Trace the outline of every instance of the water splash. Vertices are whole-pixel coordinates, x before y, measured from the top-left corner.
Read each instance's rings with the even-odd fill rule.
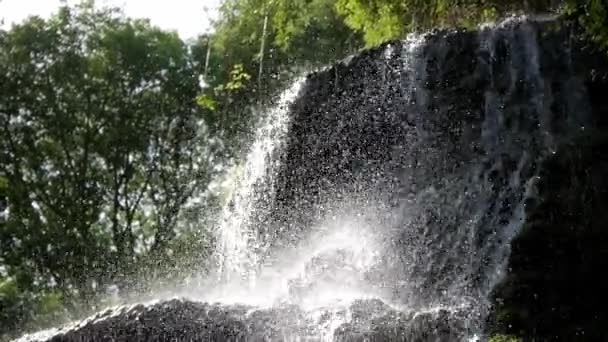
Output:
[[[233,304],[240,303],[264,307],[270,307],[278,303],[286,303],[295,304],[306,309],[330,306],[341,303],[348,304],[356,299],[375,297],[363,278],[366,272],[378,265],[379,259],[380,242],[374,230],[379,228],[370,224],[379,220],[371,213],[367,214],[352,210],[341,210],[339,215],[332,215],[315,227],[311,227],[308,237],[304,239],[294,248],[287,248],[276,251],[266,258],[264,263],[257,267],[256,282],[245,287],[238,283],[224,283],[213,291],[207,294],[207,299]]]

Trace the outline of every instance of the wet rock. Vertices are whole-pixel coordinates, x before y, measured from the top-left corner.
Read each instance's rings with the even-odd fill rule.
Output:
[[[522,336],[527,341],[602,341],[608,339],[605,323],[608,319],[608,281],[603,273],[608,267],[608,230],[606,226],[608,214],[608,138],[604,132],[594,132],[560,148],[555,155],[545,161],[538,188],[538,198],[527,208],[528,220],[520,235],[513,242],[507,279],[495,290],[496,311],[493,330]]]
[[[553,54],[545,56],[548,72],[559,73],[575,70],[579,78],[561,86],[551,84],[555,96],[563,97],[566,93],[575,92],[576,96],[588,98],[588,105],[569,110],[588,111],[592,118],[574,138],[558,145],[554,153],[548,156],[541,165],[536,194],[526,204],[526,222],[520,235],[513,241],[507,276],[494,292],[495,313],[491,318],[490,331],[521,336],[524,341],[606,341],[608,337],[604,323],[608,320],[608,282],[602,272],[608,268],[608,230],[606,226],[608,209],[608,138],[606,134],[608,127],[608,57],[582,39],[563,40],[559,35],[548,34],[542,42],[545,45],[554,44],[561,45],[570,52],[571,60],[561,61]],[[564,103],[558,102],[551,108],[564,117],[568,110]],[[562,126],[565,121],[555,123]]]
[[[18,342],[64,342],[87,341],[93,342],[142,341],[286,341],[297,339],[304,339],[308,341],[324,341],[333,339],[337,341],[385,341],[389,340],[426,341],[431,337],[447,341],[451,338],[459,338],[467,334],[462,324],[453,323],[464,318],[463,313],[443,311],[416,314],[397,311],[379,300],[360,300],[340,310],[321,308],[306,312],[293,305],[281,305],[274,308],[260,308],[202,303],[175,299],[154,304],[115,308],[57,331],[45,332],[21,338]],[[408,328],[423,329],[421,334]]]

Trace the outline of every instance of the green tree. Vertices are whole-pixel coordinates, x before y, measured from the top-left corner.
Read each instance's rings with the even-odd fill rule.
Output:
[[[343,57],[361,47],[361,37],[347,26],[337,12],[335,6],[335,0],[294,0],[290,1],[284,0],[277,0],[272,3],[272,21],[276,31],[274,44],[288,55],[291,61],[304,65],[314,65],[330,63],[336,59]]]
[[[192,245],[191,227],[183,223],[184,211],[197,194],[203,193],[212,176],[214,157],[219,141],[209,135],[205,114],[195,102],[200,89],[197,69],[187,46],[174,34],[161,31],[144,20],[133,20],[119,16],[114,10],[96,11],[89,5],[64,7],[49,21],[34,17],[6,32],[0,32],[0,147],[0,262],[2,282],[20,290],[5,293],[49,293],[56,297],[45,297],[43,311],[52,309],[59,298],[67,303],[92,302],[96,293],[113,284],[126,291],[135,280],[163,273],[165,259],[185,246],[177,241],[183,236]]]
[[[335,10],[333,0],[227,0],[222,3],[219,19],[214,23],[213,33],[201,36],[193,47],[196,64],[207,86],[199,98],[199,103],[206,111],[217,129],[226,140],[233,140],[245,136],[252,126],[252,107],[257,106],[262,102],[268,102],[292,77],[294,72],[298,72],[329,63],[361,47],[360,35],[349,28]],[[235,72],[247,78],[246,82],[240,82],[238,89],[229,90],[235,79]]]
[[[566,0],[565,2],[564,11],[568,17],[574,20],[583,27],[588,37],[597,44],[600,49],[608,51],[608,2],[604,0]]]
[[[399,39],[409,32],[434,28],[459,26],[470,27],[486,21],[492,20],[507,13],[518,12],[540,12],[549,10],[556,6],[555,1],[543,0],[439,0],[336,0],[336,8],[339,14],[343,16],[346,24],[354,30],[363,34],[367,46],[374,46],[389,40]]]

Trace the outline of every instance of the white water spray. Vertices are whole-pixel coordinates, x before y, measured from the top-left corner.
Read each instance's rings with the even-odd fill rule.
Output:
[[[219,250],[219,273],[225,280],[229,280],[236,275],[240,276],[241,280],[254,281],[259,256],[258,252],[261,247],[257,227],[253,227],[253,216],[256,210],[261,210],[260,205],[272,199],[273,178],[276,159],[275,153],[279,153],[289,126],[289,106],[297,97],[305,81],[304,79],[299,79],[286,91],[281,95],[277,104],[262,119],[244,163],[233,168],[229,181],[231,190],[221,216],[218,232]]]

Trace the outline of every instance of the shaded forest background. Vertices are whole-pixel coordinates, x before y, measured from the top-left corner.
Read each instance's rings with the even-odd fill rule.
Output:
[[[608,2],[604,0],[512,0],[224,0],[210,34],[185,42],[174,33],[160,30],[145,20],[127,18],[117,9],[96,9],[90,0],[76,6],[63,6],[48,20],[32,17],[0,34],[0,340],[82,316],[111,303],[112,292],[123,298],[150,291],[151,285],[178,284],[195,272],[203,274],[212,262],[214,219],[226,196],[218,181],[226,170],[235,164],[253,129],[258,108],[271,104],[278,91],[296,74],[324,65],[364,48],[373,47],[415,31],[454,26],[470,27],[513,13],[552,12],[580,24],[599,49],[608,49]]]

